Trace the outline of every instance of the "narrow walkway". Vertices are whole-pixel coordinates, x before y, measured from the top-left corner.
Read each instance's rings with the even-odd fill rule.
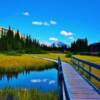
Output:
[[[70,65],[68,63],[62,62],[62,67],[64,78],[67,88],[70,99],[71,100],[100,100],[100,95],[94,90],[92,86],[88,84],[89,83],[85,81],[78,73],[79,72],[76,72],[74,68]],[[40,57],[40,58],[51,61],[57,62],[57,60],[50,59],[48,58],[44,58]],[[64,100],[66,100],[65,98]]]
[[[62,62],[62,68],[64,77],[67,87],[70,98],[70,100],[100,100],[100,96],[93,88],[93,87],[88,84],[75,70],[72,66],[64,62]]]

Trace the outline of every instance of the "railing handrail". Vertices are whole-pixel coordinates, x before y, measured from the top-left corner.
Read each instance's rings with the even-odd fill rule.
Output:
[[[72,62],[78,67],[78,71],[80,67],[84,72],[86,72],[87,73],[89,77],[88,78],[89,83],[93,86],[96,91],[100,94],[100,90],[93,84],[91,82],[91,77],[92,77],[99,82],[100,82],[100,77],[97,76],[91,72],[91,69],[92,67],[97,69],[100,70],[100,65],[96,64],[83,60],[80,59],[73,56],[72,57]],[[78,63],[80,62],[84,64],[88,65],[89,69],[90,70],[86,70],[83,66]],[[77,61],[79,62],[76,62]]]
[[[78,65],[81,69],[90,75],[98,81],[100,81],[100,78],[95,75],[92,73],[88,71],[84,68],[82,66]]]
[[[67,89],[67,87],[65,83],[64,76],[62,70],[62,66],[60,58],[58,58],[58,79],[60,77],[61,78],[60,83],[60,85],[64,85],[60,87],[62,88],[61,89],[63,89],[64,86],[64,88],[65,96],[66,100],[70,100],[69,95]],[[58,100],[64,100],[63,95],[63,93],[60,92],[64,92],[62,91],[64,90],[59,90],[59,93],[61,93],[61,94],[58,94],[62,96],[58,98],[60,99]],[[59,84],[59,83],[58,82],[58,84]]]
[[[92,67],[97,68],[95,69],[100,69],[100,64],[96,64],[85,60],[80,59],[74,56],[71,57],[79,61],[91,66]]]

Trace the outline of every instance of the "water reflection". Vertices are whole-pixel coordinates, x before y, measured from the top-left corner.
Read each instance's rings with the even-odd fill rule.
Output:
[[[47,91],[52,91],[57,90],[58,84],[57,74],[57,70],[55,69],[47,69],[49,70],[39,71],[26,71],[18,73],[9,73],[3,74],[5,73],[0,73],[0,88],[10,87],[17,88],[33,88],[42,90]]]

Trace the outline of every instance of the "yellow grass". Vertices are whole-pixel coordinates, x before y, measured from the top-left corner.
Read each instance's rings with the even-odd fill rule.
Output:
[[[46,54],[33,54],[33,56],[44,57],[50,58],[53,59],[58,59],[58,57],[62,58],[60,59],[66,62],[70,62],[70,58],[66,58],[64,53],[48,53]]]
[[[33,69],[38,69],[39,67],[39,69],[49,66],[49,67],[54,65],[54,63],[46,60],[35,58],[32,57],[32,55],[27,55],[27,54],[19,56],[12,56],[0,54],[0,68],[6,68],[4,69],[9,68],[20,68],[20,69],[24,67],[31,67]]]
[[[91,62],[96,64],[100,64],[100,57],[92,56],[87,56],[79,55],[74,56],[83,60]],[[92,67],[92,68],[91,72],[98,77],[100,77],[100,70]],[[92,79],[92,82],[97,85],[98,88],[100,88],[100,82],[96,81],[93,77]],[[89,68],[86,64],[85,67],[84,65],[85,69],[87,69],[89,72]]]
[[[80,55],[76,55],[76,57],[77,57],[84,60],[97,64],[100,64],[100,57],[92,56],[86,56]]]

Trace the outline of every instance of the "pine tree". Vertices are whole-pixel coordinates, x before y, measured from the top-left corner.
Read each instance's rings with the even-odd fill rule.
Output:
[[[16,50],[20,50],[22,48],[21,43],[20,35],[19,34],[19,33],[18,29],[16,35],[15,33],[14,42],[14,49]]]
[[[9,26],[9,29],[7,33],[6,38],[7,42],[6,40],[7,44],[7,50],[12,50],[13,48],[14,37],[14,33]]]

